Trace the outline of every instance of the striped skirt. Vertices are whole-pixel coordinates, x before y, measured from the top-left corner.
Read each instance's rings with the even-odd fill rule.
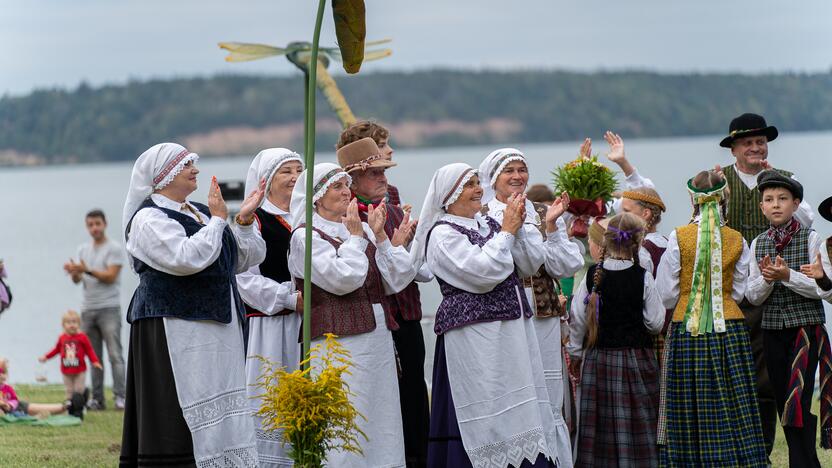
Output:
[[[592,348],[585,353],[581,382],[580,421],[576,467],[658,467],[658,453],[656,433],[659,393],[658,366],[654,349],[618,348],[614,349]]]
[[[661,465],[669,467],[684,466],[725,466],[766,467],[766,455],[760,422],[755,383],[754,365],[746,326],[742,320],[728,320],[726,324],[727,332],[704,334],[694,337],[689,334],[681,322],[672,323],[666,353],[664,392],[664,444],[660,449]]]

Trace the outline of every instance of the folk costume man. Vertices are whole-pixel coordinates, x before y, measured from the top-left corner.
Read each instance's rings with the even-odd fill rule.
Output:
[[[408,466],[425,466],[427,453],[427,437],[429,426],[429,408],[427,390],[424,377],[425,345],[420,321],[422,316],[420,293],[417,283],[413,281],[400,292],[389,297],[389,307],[399,328],[392,332],[400,368],[399,388],[405,443],[405,450]],[[366,222],[369,206],[377,207],[385,201],[388,188],[386,170],[397,165],[385,157],[372,138],[367,137],[348,144],[337,150],[337,158],[340,165],[352,178],[351,190],[357,204],[362,221]],[[404,229],[408,245],[415,231],[415,223],[409,221],[409,214],[393,203],[385,203],[387,215],[384,227],[387,236],[392,239],[397,230]],[[418,277],[419,280],[433,279]]]
[[[717,171],[722,170],[731,194],[731,198],[726,221],[728,226],[739,231],[749,245],[757,236],[769,229],[769,223],[760,209],[761,196],[757,188],[757,178],[765,169],[771,169],[787,177],[792,177],[792,172],[774,168],[768,162],[768,143],[776,139],[779,131],[773,126],[769,126],[763,116],[746,112],[730,121],[728,135],[720,141],[720,147],[729,148],[736,162],[721,169],[717,166]],[[777,423],[777,415],[775,399],[764,360],[762,333],[762,308],[754,306],[747,301],[743,301],[740,305],[750,330],[752,349],[754,355],[760,413],[767,453],[770,455],[773,447]],[[795,214],[795,218],[805,227],[811,227],[814,217],[811,206],[803,199]]]
[[[342,132],[336,145],[336,151],[346,145],[367,137],[372,138],[378,147],[382,155],[382,158],[388,161],[392,161],[394,150],[390,142],[390,133],[388,129],[378,123],[371,120],[362,120],[354,123],[348,127]],[[387,183],[386,203],[400,207],[406,211],[410,211],[411,206],[407,204],[403,205],[401,199],[397,186]]]
[[[139,275],[139,284],[133,296],[128,313],[131,330],[128,360],[126,403],[120,464],[128,466],[257,466],[254,429],[246,390],[243,324],[244,307],[237,290],[235,275],[263,261],[266,245],[254,226],[254,212],[264,196],[264,182],[244,200],[233,229],[226,221],[228,211],[215,178],[211,182],[207,206],[187,200],[197,187],[197,155],[175,143],[161,143],[145,151],[135,163],[123,214],[125,237],[132,268]]]

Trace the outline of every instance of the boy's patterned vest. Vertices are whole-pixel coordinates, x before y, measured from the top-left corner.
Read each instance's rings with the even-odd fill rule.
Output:
[[[742,256],[743,248],[743,239],[740,233],[726,226],[721,226],[723,281],[722,290],[724,309],[724,316],[726,320],[743,320],[744,316],[738,305],[731,296],[733,288],[733,275],[736,264]],[[690,224],[676,229],[677,238],[680,250],[680,262],[681,266],[680,279],[680,297],[675,309],[672,320],[674,322],[683,322],[692,287],[692,282],[699,226],[695,224]]]
[[[787,288],[779,281],[775,281],[773,290],[764,303],[762,329],[777,330],[825,323],[825,316],[821,299],[810,299],[802,296]],[[808,244],[809,234],[812,230],[801,227],[780,255],[791,270],[798,271],[801,265],[809,262]],[[756,240],[755,253],[756,261],[760,262],[767,254],[773,261],[777,256],[774,242],[770,240],[764,232],[758,236]]]
[[[381,276],[375,259],[376,247],[373,243],[368,241],[366,251],[369,262],[369,266],[364,285],[350,293],[340,296],[328,292],[312,283],[311,332],[313,339],[321,336],[326,333],[330,333],[340,336],[356,335],[373,331],[376,327],[372,304],[381,304],[384,310],[387,328],[396,331],[399,327],[389,309],[388,300],[385,294]],[[318,233],[322,238],[338,249],[343,242],[326,234],[322,231],[313,227],[314,231]],[[304,278],[295,278],[298,289],[303,290]],[[302,224],[295,229],[303,229],[306,224]]]
[[[724,168],[724,174],[731,193],[729,202],[727,220],[728,226],[740,232],[743,238],[750,244],[756,237],[769,228],[769,223],[763,214],[760,205],[761,197],[759,191],[755,188],[749,189],[739,177],[733,164]],[[792,173],[784,170],[773,169],[777,172],[791,178]]]

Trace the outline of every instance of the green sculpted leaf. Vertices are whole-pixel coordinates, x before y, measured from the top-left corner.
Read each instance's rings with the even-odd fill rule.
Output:
[[[353,74],[358,72],[364,59],[364,51],[366,31],[364,0],[332,0],[332,6],[337,39],[341,54],[344,68],[347,73]]]

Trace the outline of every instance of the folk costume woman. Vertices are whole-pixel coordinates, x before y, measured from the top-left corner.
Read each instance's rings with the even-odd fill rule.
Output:
[[[516,268],[523,277],[533,274],[541,267],[529,254],[529,247],[519,231],[524,220],[525,197],[513,195],[505,209],[502,225],[492,218],[480,214],[482,193],[475,170],[466,164],[451,164],[439,169],[433,177],[426,196],[412,250],[415,264],[420,264],[424,258],[439,282],[443,298],[436,315],[434,330],[438,336],[435,350],[428,460],[429,467],[546,467],[560,462],[558,432],[544,380],[539,348],[531,318],[533,314],[522,288]]]
[[[638,250],[644,234],[644,226],[640,219],[629,213],[620,213],[610,219],[600,243],[599,263],[592,266],[578,288],[573,301],[568,349],[574,374],[580,374],[581,394],[576,466],[587,467],[658,467],[656,436],[659,395],[659,374],[657,361],[653,347],[654,335],[660,331],[664,322],[665,311],[651,274],[638,264]],[[593,245],[598,240],[594,229],[590,227]]]
[[[351,178],[340,166],[330,163],[321,163],[312,168],[314,172],[313,192],[307,195],[305,183],[297,183],[294,188],[291,203],[293,233],[290,246],[289,269],[299,288],[303,285],[304,270],[306,199],[311,196],[314,204],[311,279],[313,284],[311,322],[313,340],[321,340],[324,333],[333,333],[350,353],[353,365],[345,379],[352,393],[351,400],[356,410],[365,417],[358,424],[368,439],[359,438],[364,455],[334,451],[327,454],[328,465],[335,467],[394,467],[405,466],[403,435],[394,347],[391,332],[397,326],[387,304],[387,296],[402,290],[414,279],[417,270],[404,247],[393,245],[401,239],[389,239],[383,229],[386,216],[384,204],[368,209],[368,223],[362,223],[358,214],[357,200],[351,199],[350,184]],[[299,179],[305,181],[305,171]]]
[[[186,200],[197,187],[196,155],[178,144],[162,143],[145,151],[135,163],[123,215],[127,251],[140,281],[128,310],[128,321],[132,324],[128,358],[127,391],[121,458],[122,465],[209,466],[257,466],[253,423],[245,387],[245,351],[242,325],[244,309],[238,293],[235,275],[263,261],[266,246],[253,224],[253,214],[263,197],[262,185],[242,203],[237,225],[232,228],[226,222],[227,210],[216,181],[212,180],[207,206]]]
[[[659,427],[660,461],[661,466],[732,466],[757,467],[767,465],[756,394],[754,367],[748,332],[738,304],[744,297],[751,255],[747,244],[739,233],[725,225],[725,211],[730,193],[723,177],[711,171],[703,171],[687,183],[694,207],[694,217],[691,224],[677,228],[670,236],[657,273],[657,285],[666,308],[675,308],[663,358]]]
[[[536,264],[543,263],[533,275],[522,278],[524,288],[535,316],[533,322],[542,359],[544,379],[549,393],[549,398],[558,428],[558,458],[561,466],[571,466],[571,446],[568,429],[563,414],[565,386],[564,379],[564,360],[562,352],[561,318],[567,316],[565,306],[559,302],[560,290],[558,278],[570,277],[584,266],[583,257],[577,244],[569,241],[565,224],[561,218],[568,207],[569,199],[565,194],[556,198],[552,204],[533,203],[526,200],[524,225],[518,232],[519,245],[528,249],[528,255]],[[490,153],[480,165],[479,173],[483,178],[483,199],[484,211],[498,222],[502,222],[507,200],[513,194],[523,194],[528,184],[529,175],[525,157],[519,150],[512,148],[503,148]],[[524,258],[521,254],[515,261],[519,263]],[[531,266],[522,269],[528,271]]]
[[[258,356],[284,367],[290,372],[298,368],[301,352],[301,347],[298,340],[302,318],[296,311],[301,300],[290,274],[288,266],[288,254],[292,230],[289,223],[289,206],[293,189],[303,168],[303,160],[299,154],[284,148],[271,148],[262,151],[254,158],[248,172],[245,185],[245,194],[256,188],[261,180],[266,180],[266,196],[255,212],[256,224],[266,244],[266,256],[262,263],[237,276],[239,292],[245,304],[248,321],[248,345],[246,367],[247,392],[253,413],[259,409],[261,401],[258,397],[263,391],[253,386],[262,373],[262,363]],[[263,431],[261,418],[253,414],[260,467],[291,467],[293,462],[287,455],[288,446],[283,443],[282,433]]]

